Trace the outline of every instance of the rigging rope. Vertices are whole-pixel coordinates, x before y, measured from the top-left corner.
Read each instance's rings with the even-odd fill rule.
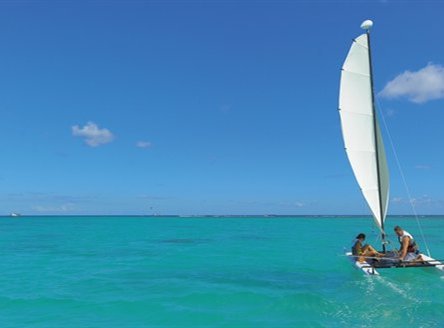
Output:
[[[382,112],[382,107],[380,103],[378,98],[376,96],[376,100],[379,113],[382,120],[392,149],[398,169],[400,173],[409,201],[411,207],[415,217],[421,236],[427,252],[428,256],[431,257],[431,254],[422,229],[417,212],[415,207],[414,200],[411,196],[410,190],[409,188],[402,169],[397,153],[390,133],[384,116]]]

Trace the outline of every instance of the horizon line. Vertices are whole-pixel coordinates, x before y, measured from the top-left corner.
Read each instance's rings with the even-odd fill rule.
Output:
[[[146,217],[155,218],[168,217],[189,218],[220,217],[218,218],[229,217],[251,217],[249,218],[258,217],[268,218],[279,217],[328,217],[367,217],[371,218],[373,216],[369,214],[197,214],[195,215],[191,214],[187,215],[177,214],[161,214],[163,215],[155,214],[19,214],[18,216],[14,216],[10,214],[2,214],[0,217],[88,217],[94,216],[95,217]],[[432,216],[444,216],[444,212],[443,214],[397,214],[387,215],[387,217],[412,217],[419,216],[417,217]]]

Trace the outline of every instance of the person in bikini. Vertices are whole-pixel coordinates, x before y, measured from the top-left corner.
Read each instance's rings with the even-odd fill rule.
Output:
[[[367,245],[363,245],[366,237],[364,233],[360,233],[355,239],[353,243],[352,250],[352,254],[356,257],[358,262],[364,262],[366,257],[381,257],[385,255],[381,253],[380,253],[374,249],[371,245],[365,244]]]

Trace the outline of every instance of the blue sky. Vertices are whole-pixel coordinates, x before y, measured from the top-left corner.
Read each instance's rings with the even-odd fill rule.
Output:
[[[437,1],[220,1],[94,1],[86,2],[0,1],[0,111],[2,115],[0,134],[0,214],[18,211],[24,214],[336,214],[369,213],[356,183],[345,155],[337,110],[340,68],[353,38],[361,34],[360,23],[367,18],[373,19],[372,40],[376,91],[419,214],[444,214],[444,44],[442,40],[442,15],[444,3]],[[392,173],[390,214],[412,213],[392,153],[387,153]]]

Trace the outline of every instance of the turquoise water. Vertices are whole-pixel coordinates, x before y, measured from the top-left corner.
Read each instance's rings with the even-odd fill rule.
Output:
[[[348,325],[356,327],[406,327],[442,327],[444,323],[444,277],[432,269],[392,269],[381,271],[382,277],[365,277],[351,266],[341,253],[358,232],[367,233],[367,241],[376,242],[376,233],[369,218],[345,218],[333,217],[311,218],[162,218],[123,217],[23,217],[0,219],[0,327],[301,327],[342,327]],[[421,217],[422,225],[433,256],[444,259],[444,217]],[[390,231],[395,224],[401,225],[421,241],[415,219],[394,217],[387,220]]]

